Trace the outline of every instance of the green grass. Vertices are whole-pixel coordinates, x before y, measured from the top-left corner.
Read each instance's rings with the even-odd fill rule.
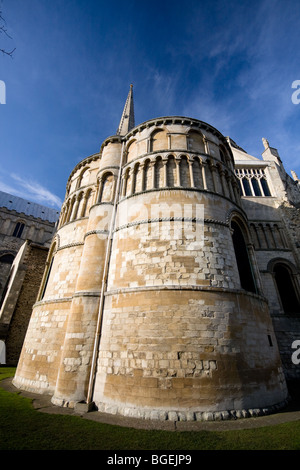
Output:
[[[176,432],[168,431],[139,430],[95,422],[83,419],[78,416],[46,414],[35,410],[30,399],[21,396],[19,392],[14,393],[8,392],[0,387],[0,450],[136,450],[181,450],[300,450],[300,421],[292,422],[269,427],[247,430],[214,432],[208,431],[189,432],[185,431]],[[14,375],[15,368],[0,367],[0,380]]]

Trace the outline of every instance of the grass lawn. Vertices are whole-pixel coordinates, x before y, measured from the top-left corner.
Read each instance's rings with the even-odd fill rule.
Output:
[[[148,450],[179,451],[194,450],[300,450],[300,421],[292,422],[269,427],[246,430],[214,432],[208,431],[186,432],[179,432],[139,430],[104,424],[83,419],[79,416],[53,415],[42,413],[34,409],[30,399],[22,397],[19,392],[13,393],[7,392],[0,387],[0,450],[133,450],[137,451]],[[15,368],[0,367],[0,380],[14,375]]]

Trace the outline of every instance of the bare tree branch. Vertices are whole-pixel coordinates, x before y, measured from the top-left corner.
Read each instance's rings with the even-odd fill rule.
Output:
[[[4,33],[4,35],[8,37],[10,39],[12,39],[10,35],[8,33],[6,27],[6,22],[2,15],[2,11],[0,9],[0,34]],[[10,51],[6,50],[7,49],[0,48],[0,53],[1,51],[3,55],[7,55],[11,57],[12,57],[13,54],[16,48],[15,48]]]
[[[1,52],[5,55],[7,55],[11,57],[12,57],[13,54],[16,48],[15,48],[11,51],[7,51],[3,49],[0,48],[0,52]]]

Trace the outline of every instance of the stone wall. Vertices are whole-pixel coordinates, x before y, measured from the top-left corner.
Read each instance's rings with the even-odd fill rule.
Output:
[[[17,365],[23,344],[32,311],[32,307],[36,300],[42,277],[48,249],[28,242],[25,246],[24,252],[19,264],[16,267],[16,274],[13,278],[1,308],[0,323],[5,330],[4,336],[6,347],[6,363],[10,365]]]
[[[104,142],[99,153],[80,162],[71,173],[57,231],[50,250],[38,300],[34,307],[14,382],[17,387],[53,395],[52,402],[62,406],[76,406],[77,402],[93,399],[99,408],[108,412],[131,413],[147,418],[153,412],[173,413],[191,418],[197,414],[268,407],[285,401],[287,392],[267,303],[261,292],[261,282],[246,216],[242,206],[234,170],[232,153],[225,139],[216,129],[200,121],[175,117],[148,121],[135,128],[124,137],[114,136]],[[239,228],[245,242],[247,262],[252,264],[252,275],[258,288],[256,293],[243,290],[233,235],[233,221]]]

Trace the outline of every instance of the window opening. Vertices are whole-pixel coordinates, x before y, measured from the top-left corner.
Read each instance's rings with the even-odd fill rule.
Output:
[[[262,196],[262,194],[259,186],[258,179],[257,181],[254,177],[251,181],[255,196]]]
[[[21,236],[23,232],[25,225],[26,224],[18,222],[15,227],[13,234],[14,237],[21,238]]]
[[[265,178],[262,178],[261,181],[261,183],[263,190],[265,196],[271,196],[271,195],[268,184]]]
[[[6,254],[2,256],[1,255],[0,262],[1,263],[12,264],[14,259],[14,256],[11,254]]]
[[[252,194],[249,181],[247,178],[243,178],[242,181],[246,197],[247,196],[252,196]]]
[[[298,299],[295,290],[291,276],[290,271],[287,267],[282,264],[277,264],[274,268],[275,279],[281,302],[283,309],[285,313],[300,313],[300,308]]]
[[[250,262],[247,247],[241,230],[238,224],[233,221],[231,227],[233,230],[233,234],[232,236],[235,254],[240,278],[241,286],[245,290],[256,293],[257,291]]]

